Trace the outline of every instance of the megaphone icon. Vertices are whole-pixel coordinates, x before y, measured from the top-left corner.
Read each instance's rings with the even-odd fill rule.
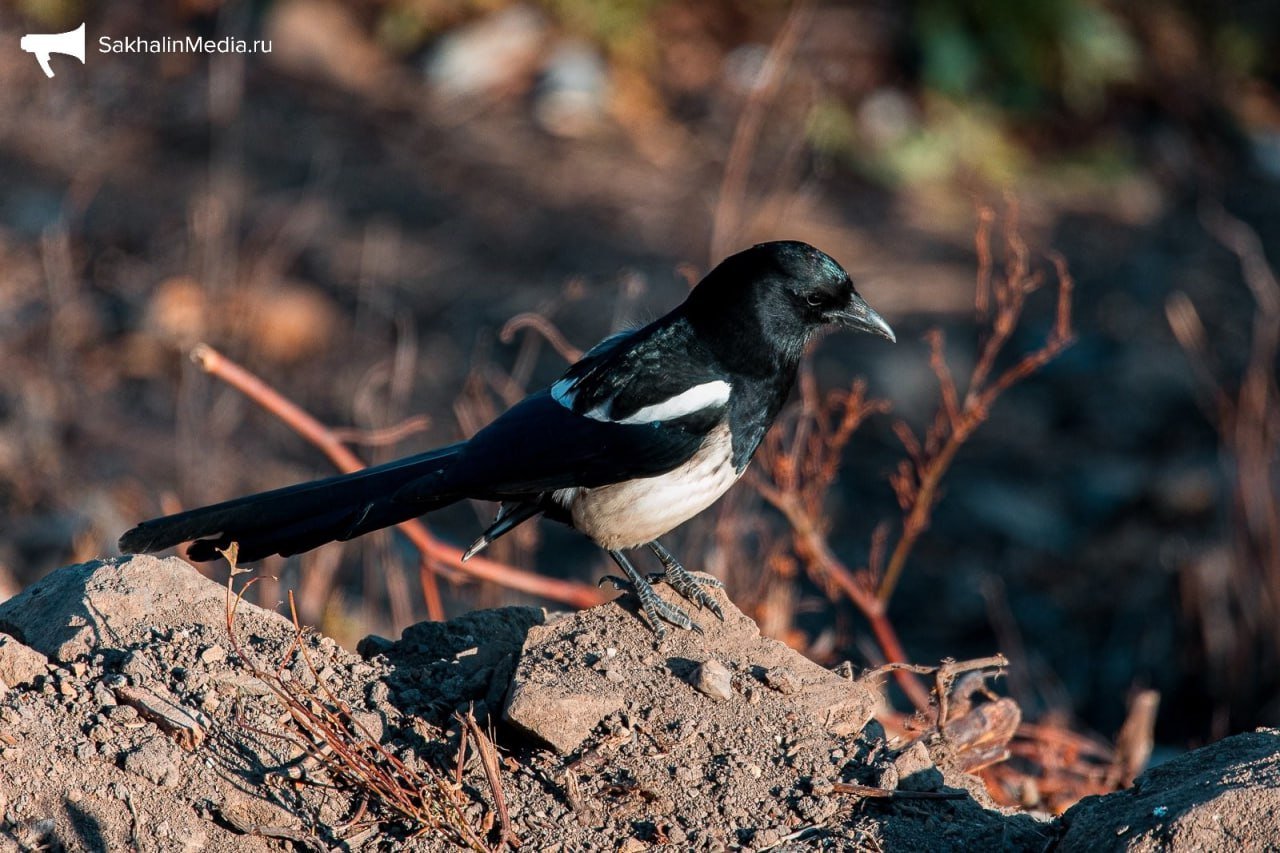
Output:
[[[59,53],[77,57],[83,64],[85,60],[85,24],[82,23],[76,30],[55,34],[29,34],[22,37],[19,45],[22,50],[34,54],[48,78],[54,77],[54,73],[49,62],[51,53]]]

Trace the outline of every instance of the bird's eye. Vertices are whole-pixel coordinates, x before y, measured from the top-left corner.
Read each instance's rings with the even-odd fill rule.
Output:
[[[818,294],[810,294],[806,296],[806,303],[813,307],[818,307],[824,304],[824,298]]]

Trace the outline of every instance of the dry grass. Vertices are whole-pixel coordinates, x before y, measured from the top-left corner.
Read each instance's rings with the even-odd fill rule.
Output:
[[[1202,407],[1219,436],[1231,486],[1229,546],[1223,560],[1212,555],[1188,564],[1182,577],[1185,602],[1200,633],[1205,665],[1223,685],[1216,698],[1219,736],[1227,734],[1231,714],[1248,714],[1275,701],[1280,689],[1280,636],[1274,628],[1280,619],[1280,437],[1280,386],[1276,382],[1280,359],[1280,282],[1263,252],[1261,240],[1252,228],[1215,205],[1203,208],[1201,218],[1208,232],[1237,258],[1255,307],[1245,363],[1236,376],[1218,363],[1217,352],[1194,304],[1184,293],[1173,294],[1165,307],[1169,324],[1190,361],[1200,389]]]
[[[493,849],[482,840],[482,831],[470,826],[465,815],[469,801],[462,795],[462,787],[452,784],[430,767],[413,769],[382,746],[373,734],[353,716],[349,706],[325,686],[312,659],[290,595],[294,629],[293,643],[274,665],[260,663],[239,641],[236,625],[237,609],[257,578],[235,589],[235,577],[248,571],[237,567],[235,544],[222,553],[230,566],[226,598],[226,628],[233,652],[249,673],[263,683],[287,712],[292,732],[269,731],[246,726],[262,736],[286,740],[307,757],[297,775],[286,777],[285,782],[332,787],[346,793],[357,806],[346,824],[330,829],[343,839],[373,828],[396,827],[410,836],[427,835],[466,849],[485,851],[504,847],[509,833]],[[317,688],[306,687],[299,680],[282,676],[300,660],[306,666]],[[501,803],[500,789],[495,789],[495,799]]]

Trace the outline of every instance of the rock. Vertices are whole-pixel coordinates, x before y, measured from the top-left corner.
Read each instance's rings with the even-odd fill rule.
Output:
[[[625,700],[642,706],[651,701],[678,702],[694,713],[709,713],[709,703],[721,704],[694,688],[699,661],[715,660],[728,671],[762,672],[783,666],[795,676],[796,693],[754,703],[735,703],[732,707],[752,710],[728,713],[725,725],[742,726],[758,725],[762,715],[778,711],[775,701],[810,718],[829,733],[842,736],[859,732],[871,717],[879,698],[867,684],[846,681],[781,643],[761,636],[757,625],[720,592],[716,593],[726,616],[723,622],[706,613],[695,614],[705,633],[670,629],[660,646],[642,617],[633,612],[634,600],[624,596],[612,602],[530,629],[518,662],[505,714],[508,721],[546,741],[561,753],[574,751],[604,717],[621,708]],[[662,583],[655,588],[657,594],[683,607],[690,605]],[[598,664],[602,658],[610,659],[606,669],[622,675],[621,682],[610,679]],[[719,695],[726,696],[722,682]]]
[[[149,639],[151,627],[160,625],[169,630],[198,624],[225,634],[225,587],[210,581],[183,560],[142,555],[79,564],[55,571],[0,605],[0,630],[10,633],[27,645],[63,664],[104,647],[119,647]],[[240,625],[249,630],[293,631],[286,619],[242,601],[236,614]]]
[[[0,683],[8,687],[15,687],[30,684],[35,677],[43,674],[47,671],[48,659],[38,651],[20,642],[13,637],[0,632]]]
[[[769,669],[765,674],[765,685],[785,695],[790,695],[797,692],[800,688],[799,681],[793,672],[785,667],[780,666]]]
[[[144,778],[163,788],[175,788],[180,780],[180,774],[174,758],[174,752],[168,741],[160,737],[152,737],[133,749],[125,753],[122,759],[122,768]]]
[[[191,750],[198,748],[205,738],[206,724],[197,718],[194,712],[150,690],[136,687],[121,687],[116,690],[117,709],[132,708],[140,716],[153,723],[185,748]]]
[[[427,61],[425,70],[427,78],[434,89],[449,98],[479,96],[516,85],[520,79],[531,75],[542,49],[548,28],[545,16],[532,5],[517,4],[495,12],[474,22],[454,29],[442,37]]]
[[[894,762],[898,780],[898,787],[904,790],[919,791],[936,791],[943,787],[944,779],[942,772],[938,769],[923,742],[917,740],[899,754]]]
[[[232,789],[228,791],[222,802],[215,807],[219,816],[239,832],[248,835],[267,827],[296,828],[300,823],[297,817],[270,800]]]
[[[1066,853],[1099,850],[1099,839],[1107,839],[1106,849],[1119,851],[1240,850],[1272,850],[1280,848],[1280,825],[1275,818],[1280,811],[1280,729],[1267,729],[1231,737],[1169,761],[1140,775],[1132,788],[1103,797],[1088,797],[1073,807],[1061,818],[1066,830],[1056,850]]]
[[[624,703],[624,695],[613,691],[576,691],[554,683],[544,683],[517,675],[513,681],[504,715],[507,720],[526,732],[544,741],[561,754],[573,752],[603,718],[620,709]]]
[[[719,661],[713,658],[700,664],[694,671],[691,682],[698,691],[715,699],[724,700],[729,700],[733,696],[731,672]]]
[[[201,662],[207,665],[221,662],[226,659],[226,653],[222,646],[216,644],[205,648],[200,654],[199,658]]]

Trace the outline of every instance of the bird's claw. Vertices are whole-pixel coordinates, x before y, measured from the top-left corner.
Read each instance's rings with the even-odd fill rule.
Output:
[[[684,609],[661,598],[647,579],[639,574],[625,557],[619,553],[610,553],[627,574],[626,578],[612,575],[602,577],[600,581],[601,585],[607,581],[617,589],[634,592],[651,627],[659,642],[666,636],[665,622],[686,630],[693,630],[702,635],[703,630]]]
[[[664,547],[655,541],[649,546],[662,563],[665,571],[661,574],[648,576],[651,581],[659,579],[663,580],[684,598],[710,611],[723,622],[725,618],[720,604],[706,591],[706,587],[723,589],[723,583],[714,577],[692,574]]]

